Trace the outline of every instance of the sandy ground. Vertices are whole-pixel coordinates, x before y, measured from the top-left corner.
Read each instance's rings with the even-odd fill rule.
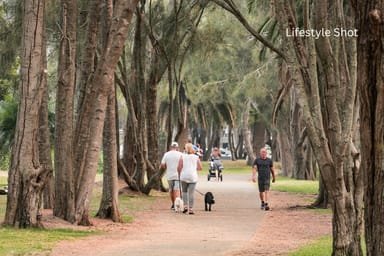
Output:
[[[139,256],[174,255],[217,255],[234,256],[257,255],[285,255],[290,251],[298,248],[319,237],[331,234],[331,216],[312,212],[295,206],[304,205],[314,196],[306,196],[275,192],[272,192],[270,203],[271,211],[263,211],[259,208],[260,204],[256,185],[250,181],[250,175],[236,175],[224,174],[224,182],[207,181],[206,177],[201,177],[197,187],[198,191],[204,193],[210,191],[215,195],[216,202],[211,212],[204,212],[203,196],[195,192],[195,215],[188,215],[174,212],[169,209],[170,205],[166,197],[160,197],[149,210],[140,213],[133,223],[120,224],[104,220],[94,219],[95,227],[79,227],[83,229],[100,229],[107,231],[107,235],[94,236],[74,241],[62,241],[47,255],[90,255],[94,256],[109,255],[117,256],[122,255]],[[57,227],[68,227],[68,224],[55,218],[47,216],[45,220],[46,226]]]

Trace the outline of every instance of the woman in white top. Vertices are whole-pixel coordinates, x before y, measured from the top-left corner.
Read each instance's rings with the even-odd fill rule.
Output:
[[[184,205],[186,206],[183,212],[184,213],[194,214],[193,210],[194,200],[194,193],[198,179],[197,171],[202,169],[201,163],[199,157],[195,153],[193,146],[190,142],[185,145],[185,152],[182,156],[179,161],[178,170],[180,174],[180,178],[182,187],[182,193]]]

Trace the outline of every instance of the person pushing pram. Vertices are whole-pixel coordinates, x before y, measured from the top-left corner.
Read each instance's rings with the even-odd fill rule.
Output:
[[[220,151],[216,146],[214,149],[213,147],[212,153],[209,159],[210,161],[210,175],[214,175],[214,176],[216,179],[216,181],[222,180],[222,171],[224,168],[224,167],[221,160],[221,155]]]

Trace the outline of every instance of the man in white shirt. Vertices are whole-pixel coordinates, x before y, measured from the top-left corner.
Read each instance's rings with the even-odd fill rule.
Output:
[[[176,142],[172,142],[169,151],[165,153],[161,161],[161,168],[165,169],[166,171],[166,176],[169,186],[170,196],[172,203],[171,209],[173,210],[174,208],[174,202],[176,198],[176,197],[180,197],[180,183],[179,174],[177,169],[180,157],[182,156],[182,154],[178,149],[178,143]]]

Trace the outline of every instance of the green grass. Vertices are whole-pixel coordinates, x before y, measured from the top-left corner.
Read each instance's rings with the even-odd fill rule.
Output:
[[[238,160],[234,161],[230,160],[222,160],[223,165],[224,167],[223,174],[242,174],[249,173],[250,176],[252,173],[252,167],[246,165],[246,161],[244,160]],[[202,164],[203,170],[198,173],[201,175],[205,175],[208,173],[209,167],[209,161],[202,161]]]
[[[1,227],[0,230],[0,255],[23,255],[32,252],[46,252],[50,251],[57,242],[63,240],[73,240],[77,238],[85,237],[91,235],[100,234],[100,232],[82,231],[76,231],[69,229],[54,229],[50,230],[34,229],[18,229]]]
[[[326,236],[328,237],[323,237],[315,241],[310,243],[304,247],[303,247],[288,254],[288,256],[327,256],[332,254],[332,237],[330,236]]]
[[[92,232],[67,229],[20,229],[0,227],[0,255],[31,255],[48,252],[54,247],[57,242],[64,240],[73,240],[82,237],[101,234],[101,232]],[[140,212],[149,211],[152,209],[153,204],[158,198],[167,196],[169,194],[153,191],[150,196],[130,193],[128,194],[123,194],[119,196],[119,207],[122,220],[126,223],[131,223]],[[93,216],[97,213],[102,193],[102,175],[98,174],[96,178],[96,185],[94,186],[93,195],[90,208],[90,215]],[[2,223],[4,219],[6,207],[6,202],[7,196],[1,194],[0,199],[0,223]],[[7,184],[6,172],[0,171],[0,186],[2,187]]]
[[[279,176],[276,178],[276,182],[272,184],[272,190],[283,192],[297,193],[302,194],[317,194],[318,192],[319,187],[319,183],[316,179],[315,181],[309,180],[298,180]]]
[[[316,240],[297,250],[293,251],[288,254],[288,256],[327,256],[332,254],[332,237],[330,236],[326,236]],[[362,237],[361,240],[363,255],[366,255],[366,246],[364,237]]]

